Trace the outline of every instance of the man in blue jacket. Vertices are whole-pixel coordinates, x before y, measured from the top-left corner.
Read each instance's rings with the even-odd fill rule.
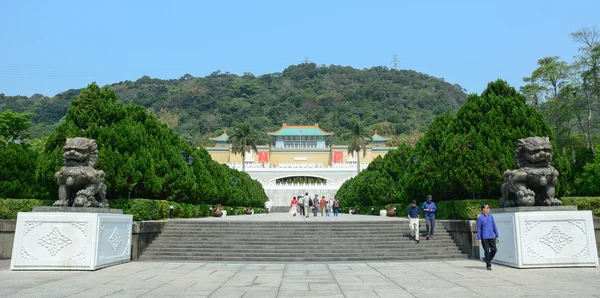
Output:
[[[489,205],[486,203],[481,206],[482,212],[478,218],[477,236],[480,245],[483,245],[484,254],[485,258],[484,259],[486,263],[486,269],[491,271],[491,263],[497,251],[496,244],[499,240],[499,235],[498,230],[493,217],[489,212],[490,210]]]
[[[425,214],[426,222],[426,240],[428,240],[433,237],[435,221],[435,216],[436,206],[434,202],[432,202],[432,197],[433,196],[429,195],[427,197],[427,201],[423,203],[422,208]]]

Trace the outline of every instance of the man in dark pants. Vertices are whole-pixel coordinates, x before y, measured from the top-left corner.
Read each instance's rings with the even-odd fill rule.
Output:
[[[491,263],[497,251],[496,244],[499,240],[499,235],[498,230],[493,217],[489,212],[490,210],[489,205],[486,203],[481,206],[482,214],[479,215],[478,220],[477,236],[479,241],[479,244],[483,246],[486,265],[486,270],[491,270]]]
[[[426,240],[428,240],[433,237],[434,232],[435,220],[435,216],[436,206],[434,202],[432,202],[432,197],[433,196],[429,195],[427,197],[427,201],[423,203],[422,208],[425,214],[426,222]]]

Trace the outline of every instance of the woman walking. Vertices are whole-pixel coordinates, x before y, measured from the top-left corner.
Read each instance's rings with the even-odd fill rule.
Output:
[[[293,214],[293,216],[296,216],[297,210],[298,202],[296,198],[297,197],[293,197],[292,201],[291,201],[289,214]]]

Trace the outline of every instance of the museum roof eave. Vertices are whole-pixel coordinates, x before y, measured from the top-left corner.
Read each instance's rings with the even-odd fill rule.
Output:
[[[229,136],[227,134],[225,129],[223,133],[219,136],[214,138],[209,138],[210,141],[223,142],[227,142],[229,140]]]
[[[389,141],[389,139],[379,135],[376,132],[372,137],[373,142],[380,142]]]
[[[312,126],[288,126],[285,122],[282,127],[278,130],[273,132],[267,132],[267,135],[274,136],[330,136],[334,134],[333,132],[328,132],[323,130],[319,127],[317,122]]]
[[[204,147],[204,149],[208,151],[208,152],[213,151],[230,151],[230,148],[228,147]]]
[[[374,147],[373,146],[372,151],[387,151],[396,150],[399,148],[395,147]]]

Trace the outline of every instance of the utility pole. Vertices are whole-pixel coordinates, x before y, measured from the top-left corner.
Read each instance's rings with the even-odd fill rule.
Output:
[[[395,53],[394,56],[392,63],[393,63],[392,68],[392,69],[397,70],[398,70],[397,60],[397,56]]]
[[[309,62],[308,55],[306,58],[305,56],[304,63],[304,64],[308,64]]]

